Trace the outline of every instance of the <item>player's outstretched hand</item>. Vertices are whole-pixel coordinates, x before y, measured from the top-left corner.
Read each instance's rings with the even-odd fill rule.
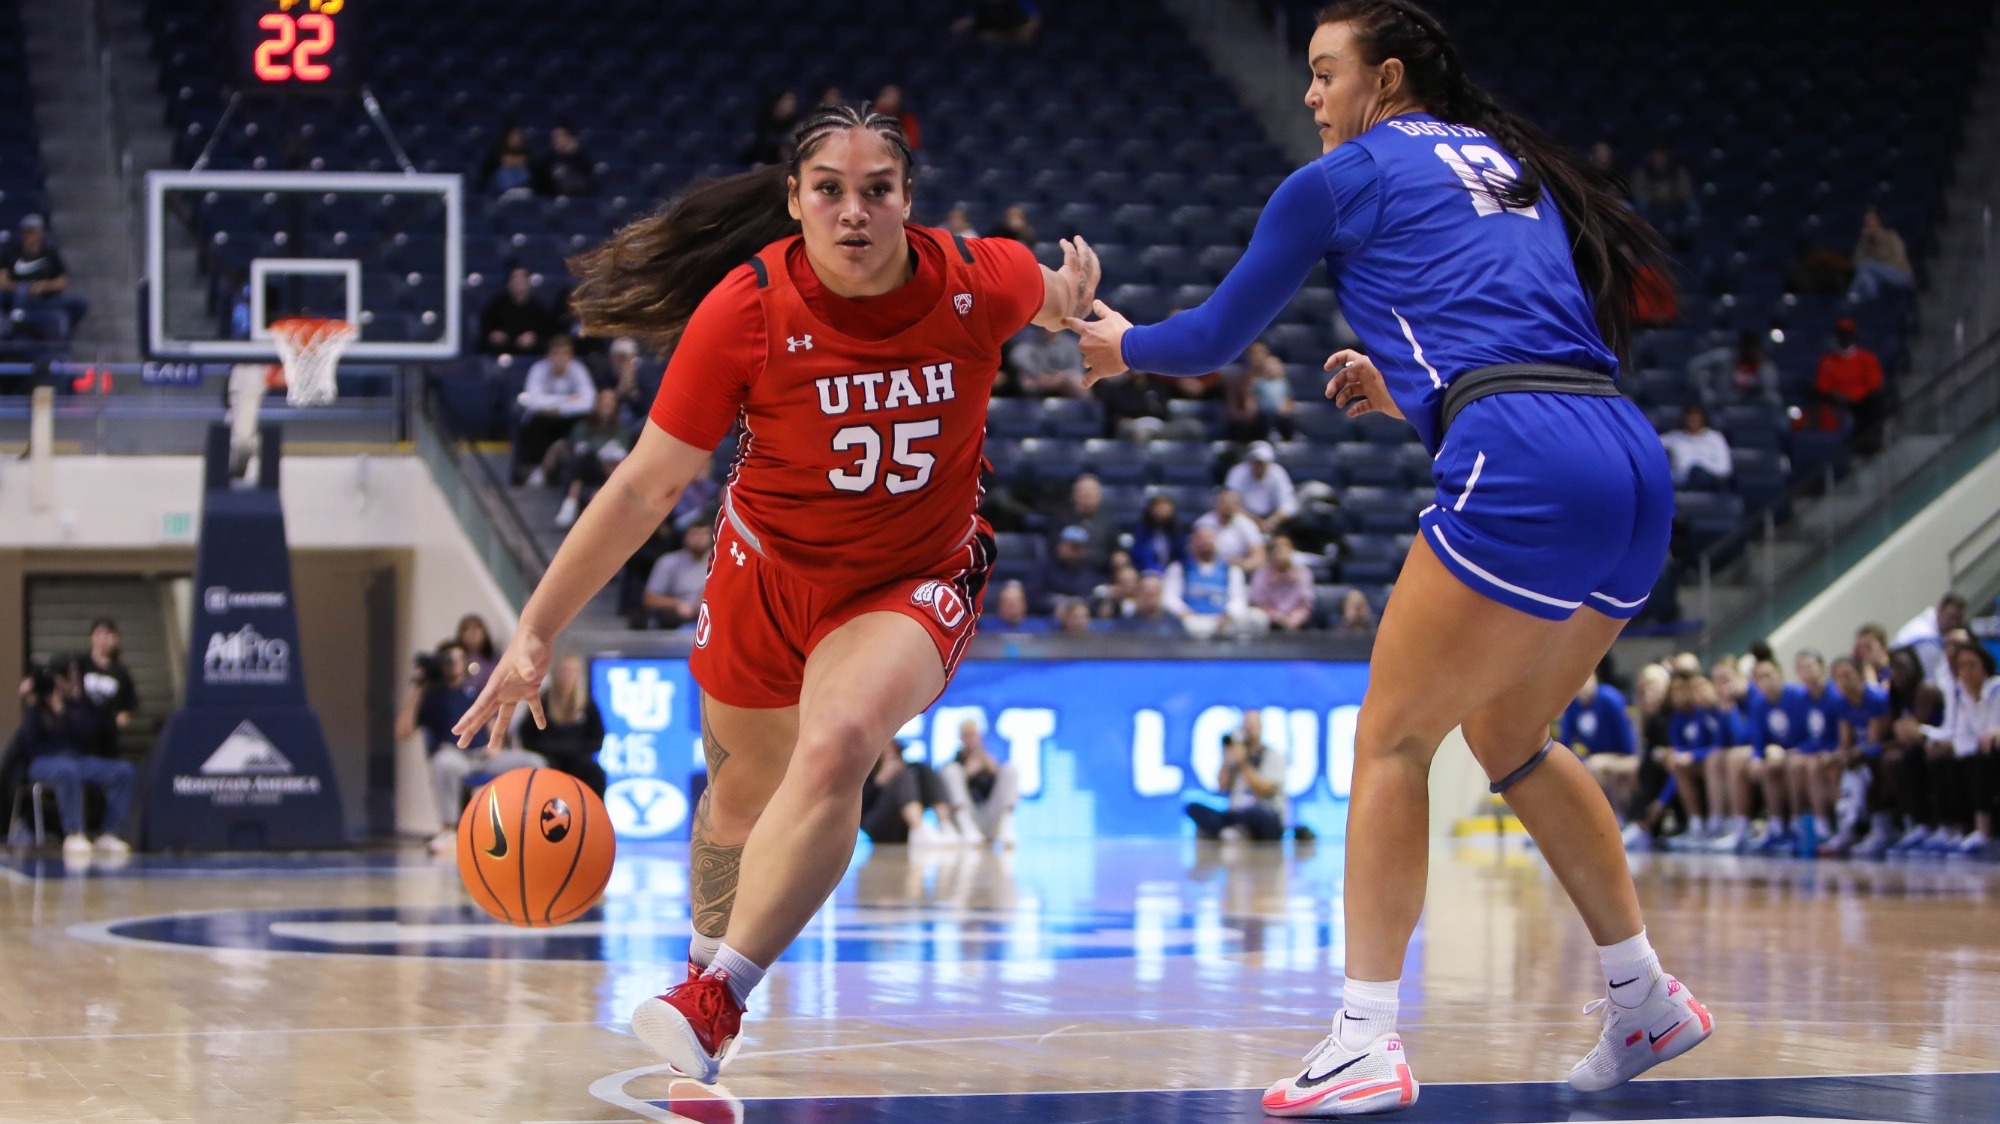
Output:
[[[1325,396],[1334,401],[1336,406],[1345,409],[1349,417],[1358,417],[1370,412],[1380,412],[1399,419],[1405,417],[1388,393],[1383,376],[1368,357],[1356,351],[1345,349],[1332,354],[1322,368],[1334,373],[1325,390]]]
[[[1065,326],[1077,333],[1084,358],[1084,385],[1088,388],[1102,379],[1116,377],[1127,370],[1122,354],[1122,336],[1132,325],[1125,317],[1102,302],[1094,300],[1091,306],[1098,319],[1087,321],[1075,316],[1064,319]]]
[[[1101,264],[1095,251],[1081,235],[1068,239],[1063,239],[1060,243],[1063,253],[1063,263],[1058,273],[1072,288],[1071,316],[1080,317],[1087,315],[1095,299],[1095,294],[1101,278]]]
[[[517,632],[496,664],[484,689],[453,729],[461,749],[467,748],[478,730],[490,721],[492,726],[487,745],[495,750],[503,747],[510,731],[516,706],[525,701],[538,728],[546,728],[546,720],[541,700],[541,687],[550,669],[551,652],[549,643],[531,631],[523,629]]]

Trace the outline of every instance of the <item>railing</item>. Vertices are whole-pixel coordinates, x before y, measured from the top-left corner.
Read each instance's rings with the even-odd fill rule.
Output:
[[[515,610],[519,611],[547,568],[550,560],[507,496],[503,485],[488,463],[475,453],[453,428],[434,389],[425,388],[415,394],[410,428],[420,457],[424,460],[469,541]]]
[[[1815,476],[1794,483],[1783,502],[1772,505],[1702,552],[1698,561],[1703,649],[1713,648],[1717,639],[1713,605],[1715,576],[1753,546],[1762,546],[1762,558],[1753,575],[1761,607],[1755,618],[1740,617],[1728,623],[1731,632],[1766,632],[1798,607],[1800,583],[1811,578],[1814,588],[1823,587],[2000,445],[2000,331],[1990,335],[1898,406],[1883,428],[1883,454],[1857,477],[1866,483],[1859,493],[1840,494],[1837,460]],[[1785,502],[1796,505],[1819,498],[1817,517],[1793,520],[1781,535],[1773,512]],[[1778,563],[1778,546],[1789,543],[1800,547],[1800,557],[1781,567]],[[1907,438],[1932,439],[1904,445]]]
[[[148,385],[133,393],[78,393],[57,397],[54,407],[54,441],[63,453],[123,455],[189,455],[202,453],[209,424],[224,415],[221,387],[226,376],[188,369],[192,384],[176,386]],[[362,445],[396,444],[404,439],[400,385],[411,380],[396,378],[387,395],[343,397],[331,405],[303,408],[284,405],[282,398],[267,399],[260,417],[285,424],[287,452],[309,451],[313,444]],[[103,385],[102,379],[127,388],[162,373],[163,365],[132,363],[107,364],[57,363],[39,367],[29,364],[0,364],[0,377],[90,388]],[[0,395],[0,445],[26,444],[31,410],[29,395]],[[214,365],[217,372],[226,372],[227,365]]]
[[[1996,510],[1949,551],[1947,557],[1950,589],[1965,596],[1975,607],[1975,614],[1982,614],[1986,611],[1978,606],[1991,606],[1993,596],[2000,591],[2000,505],[1996,505]]]

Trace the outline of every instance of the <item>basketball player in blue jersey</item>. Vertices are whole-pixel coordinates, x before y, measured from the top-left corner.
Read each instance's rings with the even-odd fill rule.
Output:
[[[1322,12],[1308,52],[1310,106],[1326,152],[1276,190],[1241,261],[1205,304],[1159,324],[1139,328],[1100,303],[1095,321],[1075,320],[1092,380],[1135,369],[1175,376],[1210,372],[1237,358],[1288,302],[1318,260],[1328,263],[1344,312],[1368,349],[1331,356],[1328,395],[1354,415],[1376,410],[1407,419],[1433,455],[1436,493],[1380,625],[1356,741],[1345,876],[1346,980],[1342,1008],[1299,1074],[1266,1090],[1268,1114],[1342,1116],[1399,1109],[1416,1101],[1418,1086],[1397,1031],[1398,988],[1408,944],[1423,909],[1427,861],[1427,773],[1439,743],[1455,726],[1538,844],[1599,945],[1606,982],[1600,1041],[1569,1075],[1578,1090],[1607,1090],[1691,1048],[1712,1033],[1713,1019],[1651,950],[1613,813],[1584,763],[1549,737],[1549,727],[1646,599],[1665,562],[1674,505],[1667,461],[1654,429],[1614,383],[1642,268],[1659,261],[1658,236],[1574,157],[1471,83],[1440,24],[1404,0],[1351,0]]]

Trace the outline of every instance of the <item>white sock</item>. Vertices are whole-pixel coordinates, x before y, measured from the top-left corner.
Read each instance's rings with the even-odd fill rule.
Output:
[[[1723,819],[1719,814],[1712,814],[1707,817],[1706,828],[1707,833],[1711,835],[1717,835],[1721,834]]]
[[[1750,822],[1747,816],[1738,815],[1731,818],[1731,834],[1744,835],[1749,833]]]
[[[697,967],[705,969],[711,965],[722,946],[722,939],[718,937],[707,937],[697,933],[693,936],[689,947],[688,960]]]
[[[1627,940],[1598,948],[1612,1001],[1622,1008],[1638,1007],[1652,991],[1652,984],[1664,974],[1657,955],[1651,946],[1646,932],[1642,929],[1641,933]]]
[[[1343,1006],[1336,1019],[1335,1030],[1337,1043],[1346,1049],[1355,1050],[1361,1049],[1381,1036],[1395,1030],[1399,1009],[1400,979],[1375,982],[1350,979],[1343,984]]]
[[[727,984],[738,1004],[747,1007],[748,998],[764,977],[766,970],[725,944],[721,945],[704,975],[725,974]]]

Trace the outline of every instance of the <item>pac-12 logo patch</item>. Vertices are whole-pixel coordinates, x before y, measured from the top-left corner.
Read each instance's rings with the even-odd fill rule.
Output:
[[[928,607],[946,629],[956,629],[966,620],[967,607],[963,598],[951,584],[940,581],[928,581],[917,587],[911,595],[912,604],[921,607]]]
[[[704,600],[699,607],[694,634],[696,648],[705,647],[710,637],[711,621],[708,603]]]
[[[962,292],[954,295],[953,304],[956,311],[959,315],[964,316],[969,314],[973,305],[973,296],[968,292]]]

